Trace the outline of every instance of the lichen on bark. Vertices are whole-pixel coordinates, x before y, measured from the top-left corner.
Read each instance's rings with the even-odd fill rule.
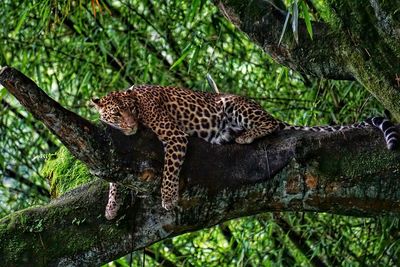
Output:
[[[341,53],[344,62],[354,75],[357,80],[389,110],[397,121],[400,121],[400,108],[398,104],[400,101],[400,83],[397,79],[400,75],[400,50],[399,35],[393,34],[398,30],[395,25],[399,23],[394,16],[398,7],[398,3],[394,2],[389,4],[387,1],[371,1],[367,3],[360,1],[333,1],[327,1],[330,8],[331,20],[327,21],[332,29],[339,38],[343,46]],[[384,22],[382,17],[382,13],[393,15],[386,18],[389,20]]]

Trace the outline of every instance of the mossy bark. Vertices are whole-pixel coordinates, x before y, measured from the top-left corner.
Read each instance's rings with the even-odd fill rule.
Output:
[[[299,23],[299,43],[294,42],[291,31],[287,29],[282,44],[278,45],[285,18],[285,14],[270,3],[260,0],[245,1],[227,0],[215,0],[221,12],[252,40],[259,45],[278,62],[294,70],[305,74],[328,79],[356,79],[390,111],[396,120],[400,122],[400,16],[398,11],[400,1],[387,1],[381,0],[359,1],[335,0],[328,1],[327,5],[330,13],[323,22],[312,22],[314,35],[313,40],[309,39],[305,24],[300,18]]]
[[[328,21],[338,37],[344,45],[340,55],[344,58],[345,63],[351,71],[356,79],[384,105],[394,116],[400,122],[400,17],[397,13],[400,5],[400,1],[384,1],[372,0],[367,3],[364,1],[342,1],[328,1],[331,12],[331,21]]]
[[[122,194],[124,204],[117,218],[111,222],[104,219],[104,208],[107,201],[107,183],[98,180],[69,192],[45,206],[30,208],[10,215],[0,220],[0,252],[2,263],[6,266],[92,266],[104,263],[163,239],[214,225],[230,219],[268,211],[322,211],[340,214],[369,216],[387,214],[400,214],[400,150],[388,151],[381,133],[375,129],[355,129],[337,133],[320,133],[284,131],[259,140],[250,145],[229,144],[217,147],[194,137],[190,139],[187,156],[181,173],[180,208],[167,212],[161,206],[159,178],[149,183],[139,180],[142,171],[151,170],[160,176],[163,160],[162,146],[153,133],[143,128],[134,136],[125,136],[113,129],[96,126],[62,107],[47,96],[30,80],[13,68],[4,68],[0,73],[0,81],[36,117],[42,121],[59,137],[74,156],[84,162],[93,173],[102,178],[123,184],[132,189],[134,193],[127,192]]]

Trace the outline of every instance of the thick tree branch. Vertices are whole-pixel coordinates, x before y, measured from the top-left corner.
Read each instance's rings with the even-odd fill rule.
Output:
[[[278,45],[284,24],[286,15],[282,10],[278,10],[275,5],[270,3],[274,1],[257,0],[247,1],[225,0],[213,0],[223,15],[242,31],[248,35],[250,39],[262,47],[264,51],[279,63],[301,73],[318,77],[333,79],[353,80],[354,76],[344,63],[341,52],[341,47],[343,42],[334,35],[326,24],[319,22],[313,22],[313,40],[310,39],[304,21],[299,18],[299,43],[294,42],[291,31],[290,26],[287,27],[284,40],[280,45]]]
[[[400,122],[400,55],[399,30],[400,20],[396,15],[399,5],[398,1],[389,1],[378,0],[370,1],[370,4],[360,1],[335,1],[330,0],[326,3],[330,7],[332,20],[330,23],[340,39],[348,45],[344,44],[341,53],[355,78],[381,102],[393,115]],[[386,14],[388,16],[383,19]]]
[[[304,22],[299,19],[299,44],[293,40],[290,27],[286,31],[285,37],[282,44],[278,46],[285,19],[285,14],[269,1],[261,0],[242,1],[232,0],[213,0],[225,16],[241,30],[248,35],[250,39],[262,47],[264,51],[278,62],[298,72],[319,77],[333,79],[356,79],[390,111],[396,120],[400,122],[400,69],[399,20],[396,14],[398,7],[398,2],[394,1],[372,0],[367,3],[362,1],[330,0],[326,3],[330,13],[328,23],[312,22],[314,35],[313,40],[309,38]]]
[[[12,214],[0,220],[0,253],[5,266],[65,266],[69,265],[84,266],[98,265],[163,239],[214,225],[233,218],[269,211],[314,211],[367,216],[400,213],[400,152],[387,150],[380,132],[373,129],[351,130],[340,133],[314,133],[285,131],[257,141],[250,145],[240,145],[232,144],[216,146],[195,138],[190,139],[187,156],[181,175],[181,191],[180,208],[170,212],[162,210],[159,189],[159,180],[152,182],[142,182],[137,178],[144,169],[153,169],[157,174],[161,174],[163,154],[161,144],[149,130],[142,129],[135,136],[127,137],[109,128],[99,128],[62,107],[46,95],[29,79],[12,68],[4,68],[0,74],[0,82],[31,112],[51,129],[75,155],[89,166],[98,176],[127,185],[139,193],[133,199],[129,193],[123,195],[125,203],[116,221],[109,222],[103,217],[107,194],[106,184],[99,180],[71,192],[45,206],[32,208]]]

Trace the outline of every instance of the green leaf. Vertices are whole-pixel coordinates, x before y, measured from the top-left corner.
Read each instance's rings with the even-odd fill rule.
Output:
[[[0,90],[0,99],[1,101],[4,97],[5,95],[6,97],[7,91],[4,87],[2,87],[1,85]]]
[[[82,91],[82,88],[86,86],[88,86],[88,80],[89,80],[91,76],[91,72],[86,72],[85,76],[84,77],[80,83],[79,86],[78,92]],[[113,83],[115,78],[115,77],[119,77],[119,72],[115,72],[117,73],[115,74],[111,83]]]
[[[302,1],[301,4],[300,2],[301,7],[305,22],[307,30],[311,39],[313,39],[313,32],[311,22],[308,6]]]
[[[286,70],[282,69],[281,70],[278,75],[278,76],[275,81],[275,86],[276,90],[278,88],[283,75],[284,75],[285,71]]]
[[[51,13],[51,3],[50,5],[49,1],[41,1],[40,4],[41,8],[39,9],[40,11],[41,16],[41,20],[39,24],[40,26],[40,28],[44,28],[47,24],[49,21],[49,20]]]
[[[191,50],[190,50],[192,46],[192,43],[191,43],[187,45],[182,52],[182,54],[175,62],[170,68],[170,70],[174,69],[176,66],[180,65],[183,61],[189,54]]]
[[[193,63],[196,64],[198,56],[199,50],[200,50],[200,46],[196,45],[196,46],[191,56],[191,58],[189,62],[188,71],[189,74],[192,68]]]
[[[189,21],[193,21],[193,19],[195,16],[196,15],[201,3],[201,0],[193,0],[191,5],[189,6],[191,6],[189,16]]]
[[[12,33],[13,36],[15,36],[19,33],[20,29],[24,23],[26,19],[28,14],[30,11],[30,9],[26,9],[22,14],[20,18],[16,27]]]

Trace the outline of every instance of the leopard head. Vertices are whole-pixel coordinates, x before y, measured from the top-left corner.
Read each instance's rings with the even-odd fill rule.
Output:
[[[95,107],[100,114],[101,120],[112,127],[120,130],[126,135],[132,135],[136,133],[138,126],[138,112],[136,107],[134,98],[126,92],[113,92],[100,99],[96,98],[91,100],[91,104]]]

